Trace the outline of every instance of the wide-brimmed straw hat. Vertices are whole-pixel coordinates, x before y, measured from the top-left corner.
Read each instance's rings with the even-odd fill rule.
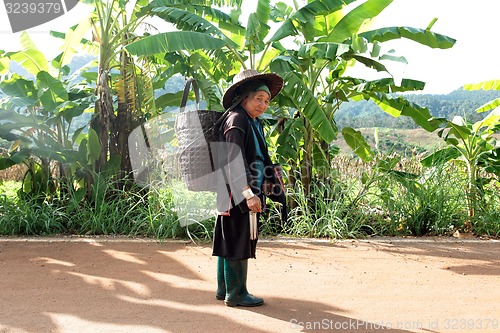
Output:
[[[275,73],[268,73],[262,74],[257,71],[253,69],[247,69],[235,75],[233,79],[233,84],[228,88],[223,97],[223,106],[225,110],[232,106],[233,103],[238,96],[247,92],[243,91],[239,91],[242,86],[246,83],[256,80],[264,82],[268,87],[271,94],[270,99],[272,100],[281,90],[283,86],[283,81],[282,77]]]

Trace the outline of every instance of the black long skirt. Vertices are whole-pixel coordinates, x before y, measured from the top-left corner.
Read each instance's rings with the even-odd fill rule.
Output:
[[[238,206],[234,208],[230,210],[230,216],[218,215],[214,232],[213,251],[213,255],[230,259],[241,260],[252,258],[256,258],[256,249],[257,239],[253,240],[250,240],[249,212],[242,213]],[[259,220],[261,214],[257,214],[257,219]]]

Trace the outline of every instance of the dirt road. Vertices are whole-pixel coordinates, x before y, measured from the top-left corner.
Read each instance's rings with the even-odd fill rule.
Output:
[[[500,240],[459,240],[446,238],[414,239],[374,239],[359,241],[264,240],[259,243],[256,260],[249,261],[249,291],[265,299],[265,305],[255,308],[230,308],[215,299],[215,276],[216,260],[211,255],[210,244],[194,244],[185,242],[91,238],[36,238],[24,239],[0,238],[0,332],[234,332],[477,332],[500,332]]]

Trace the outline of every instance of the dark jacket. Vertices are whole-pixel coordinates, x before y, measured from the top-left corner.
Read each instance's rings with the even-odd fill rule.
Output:
[[[256,144],[254,140],[253,132],[249,122],[250,118],[244,109],[238,107],[227,115],[220,128],[218,140],[220,144],[216,150],[216,170],[222,170],[222,174],[218,175],[219,188],[228,190],[226,192],[218,193],[218,202],[217,207],[220,212],[227,212],[231,207],[240,206],[241,210],[245,211],[246,207],[246,202],[242,196],[241,189],[249,184],[255,194],[260,194],[261,190],[256,185],[256,181],[258,170],[252,165],[256,160]],[[227,201],[230,198],[232,202]]]
[[[255,258],[255,251],[257,240],[250,240],[249,219],[249,211],[241,192],[242,188],[246,185],[250,185],[254,193],[260,193],[260,189],[255,188],[255,171],[251,164],[256,160],[256,146],[249,121],[249,117],[244,109],[237,107],[226,116],[219,130],[219,140],[221,144],[215,153],[216,159],[216,170],[222,170],[218,177],[219,189],[217,195],[217,206],[219,213],[214,232],[213,255],[234,259],[242,259]],[[263,196],[259,195],[262,201]]]

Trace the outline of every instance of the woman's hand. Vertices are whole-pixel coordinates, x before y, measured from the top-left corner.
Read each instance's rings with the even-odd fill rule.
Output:
[[[251,198],[246,200],[247,205],[251,211],[257,212],[261,212],[262,211],[262,207],[261,202],[258,196],[255,195]]]

